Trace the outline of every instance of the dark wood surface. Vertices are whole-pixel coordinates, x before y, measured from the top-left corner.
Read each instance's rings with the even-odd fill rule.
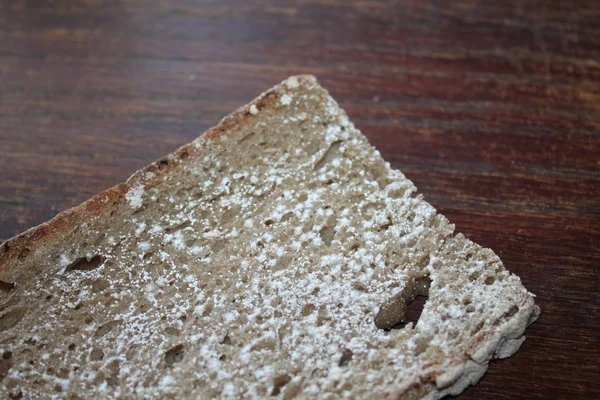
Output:
[[[598,1],[349,1],[320,0],[288,1],[140,1],[112,0],[12,1],[0,0],[0,239],[6,239],[127,178],[130,173],[196,137],[228,113],[292,73],[315,73],[389,162],[413,180],[427,199],[472,240],[494,249],[535,295],[544,313],[528,331],[527,341],[513,358],[492,363],[483,381],[460,396],[464,399],[499,398],[600,398],[600,255],[600,5]]]

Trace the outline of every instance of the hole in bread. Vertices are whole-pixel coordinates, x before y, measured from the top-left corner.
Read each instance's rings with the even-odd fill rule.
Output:
[[[3,359],[1,360],[0,361],[0,381],[1,383],[8,374],[12,366],[12,360],[7,360]]]
[[[136,215],[141,213],[147,209],[147,204],[143,203],[142,205],[132,212],[132,215]]]
[[[98,328],[95,334],[95,337],[101,337],[107,334],[108,333],[119,324],[119,320],[115,320],[107,323],[103,325]]]
[[[187,186],[182,187],[175,192],[175,195],[178,197],[183,197],[187,196],[192,188],[191,188],[186,185]],[[189,171],[185,171],[184,174],[186,177],[190,175],[190,173]],[[156,192],[152,191],[152,194],[157,194]]]
[[[481,272],[477,271],[472,273],[469,276],[469,280],[473,282],[474,281],[476,281],[479,277]]]
[[[415,324],[419,319],[426,302],[431,282],[427,277],[417,279],[412,282],[408,282],[404,289],[387,300],[382,304],[374,320],[376,327],[386,330],[402,328],[411,322]]]
[[[251,351],[269,350],[273,350],[275,349],[277,345],[276,340],[272,337],[265,337],[261,339],[250,348]]]
[[[484,321],[480,321],[474,328],[473,327],[472,334],[474,334],[478,332],[482,329],[485,324]]]
[[[291,381],[291,376],[287,374],[283,375],[280,375],[275,378],[273,382],[273,388],[271,394],[271,396],[277,396],[280,394],[281,390],[285,385]]]
[[[19,254],[18,257],[19,259],[23,259],[27,257],[30,253],[30,249],[26,248],[23,248]]]
[[[495,282],[495,278],[493,276],[488,276],[485,280],[484,282],[486,285],[490,285],[494,283]]]
[[[101,349],[97,348],[95,348],[91,351],[90,355],[90,359],[93,361],[99,361],[103,359],[104,357],[104,353]]]
[[[280,221],[282,222],[286,222],[290,220],[294,215],[294,213],[292,212],[288,212],[282,216]]]
[[[0,332],[3,332],[12,328],[18,324],[24,317],[27,311],[27,308],[18,307],[20,308],[15,308],[9,311],[0,317]]]
[[[167,368],[171,368],[174,364],[182,361],[184,357],[185,353],[184,344],[179,344],[166,352],[164,357],[166,366]]]
[[[243,138],[238,141],[238,144],[241,144],[248,141],[249,140],[253,137],[255,136],[255,132],[251,132],[243,137]]]
[[[204,310],[202,314],[203,317],[206,317],[210,315],[213,309],[213,305],[210,302],[205,305]]]
[[[111,372],[109,376],[106,379],[107,382],[109,386],[114,387],[118,386],[119,382],[119,370],[120,370],[118,361],[113,361],[109,368],[110,368]]]
[[[325,166],[328,163],[332,161],[338,157],[339,149],[341,145],[341,141],[334,141],[326,151],[323,156],[315,165],[314,170],[319,170]]]
[[[182,159],[186,159],[189,155],[189,153],[187,149],[185,150],[183,150],[179,155],[180,158]]]
[[[353,288],[358,291],[366,292],[367,291],[367,287],[366,286],[363,282],[357,281],[353,283]]]
[[[390,228],[393,224],[389,218],[388,218],[386,222],[387,223],[385,223],[379,227],[378,232],[386,231],[386,230]]]
[[[165,230],[166,233],[172,233],[177,231],[182,230],[190,226],[191,224],[189,220],[185,220],[185,221],[178,223],[170,227]]]
[[[177,328],[170,326],[166,328],[165,329],[165,334],[169,335],[170,336],[175,336],[179,335],[179,331]]]
[[[328,246],[330,246],[335,236],[336,232],[334,228],[332,227],[327,226],[323,228],[322,228],[319,233],[321,240]]]
[[[222,341],[221,340],[221,344],[227,345],[231,345],[232,343],[231,339],[229,335],[230,334],[226,334]]]
[[[87,257],[83,257],[78,259],[66,267],[66,272],[75,271],[88,271],[96,269],[104,263],[105,259],[104,257],[97,255],[89,259]]]
[[[305,304],[302,309],[301,312],[302,316],[307,317],[305,316],[309,316],[315,309],[315,306],[312,304]]]
[[[506,318],[509,318],[513,316],[519,311],[519,307],[515,305],[513,305],[506,314]]]
[[[2,281],[0,279],[0,291],[6,293],[7,293],[11,291],[15,288],[15,284],[10,282]]]
[[[431,285],[431,280],[427,277],[423,277],[415,280],[414,284],[414,288],[416,295],[425,296],[426,298],[429,294],[429,290]]]
[[[338,365],[341,367],[345,366],[351,362],[353,356],[353,352],[350,350],[346,348],[344,348],[341,355]]]
[[[410,190],[410,189],[403,187],[394,187],[392,188],[388,188],[388,196],[392,198],[397,199],[404,197],[408,190]]]
[[[12,400],[19,400],[23,398],[23,392],[19,390],[18,392],[10,392],[9,394],[9,398]],[[20,370],[19,369],[19,373],[21,373],[24,371]]]
[[[412,322],[414,326],[419,320],[425,304],[427,300],[427,296],[418,295],[414,300],[407,304],[406,313],[402,325],[394,328],[402,328],[407,324]]]

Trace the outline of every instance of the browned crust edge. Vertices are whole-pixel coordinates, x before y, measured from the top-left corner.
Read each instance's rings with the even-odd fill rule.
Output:
[[[43,245],[57,235],[70,229],[84,221],[90,216],[99,214],[108,207],[123,203],[126,195],[130,188],[136,184],[151,185],[169,172],[178,162],[202,151],[192,142],[186,144],[169,154],[135,172],[125,181],[97,194],[90,199],[79,205],[61,212],[50,220],[32,228],[3,242],[0,246],[0,279],[9,281],[11,262],[20,256],[23,251],[30,251]],[[250,108],[253,104],[260,110],[274,108],[277,103],[277,95],[290,90],[285,84],[286,79],[260,95],[245,105],[226,116],[215,126],[206,131],[198,138],[211,139],[218,138],[234,127],[245,123],[256,117],[250,112]],[[298,88],[292,90],[300,90],[318,85],[316,78],[311,75],[295,75],[298,82]],[[151,178],[147,178],[148,171],[154,174]]]

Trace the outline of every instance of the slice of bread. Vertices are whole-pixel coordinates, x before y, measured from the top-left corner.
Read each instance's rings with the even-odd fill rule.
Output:
[[[0,245],[0,355],[0,395],[30,398],[308,398],[435,398],[459,393],[482,377],[491,358],[511,356],[523,342],[525,328],[539,313],[532,296],[492,252],[455,233],[452,225],[418,194],[412,182],[388,165],[312,76],[293,76],[233,113],[196,140],[138,172],[127,181]],[[421,294],[429,296],[418,322],[403,325],[410,303]]]

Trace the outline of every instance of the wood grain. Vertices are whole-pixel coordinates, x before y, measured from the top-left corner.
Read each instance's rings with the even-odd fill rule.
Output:
[[[463,394],[461,399],[500,398],[600,398],[600,4],[596,1],[382,1],[303,0],[299,1],[133,1],[113,0],[17,1],[0,3],[0,170],[0,240],[9,238],[123,180],[135,170],[191,140],[229,112],[292,73],[313,73],[327,87],[387,160],[413,180],[428,200],[473,240],[494,249],[534,294],[543,311],[541,319],[528,330],[528,340],[513,358],[493,363],[480,383]]]

